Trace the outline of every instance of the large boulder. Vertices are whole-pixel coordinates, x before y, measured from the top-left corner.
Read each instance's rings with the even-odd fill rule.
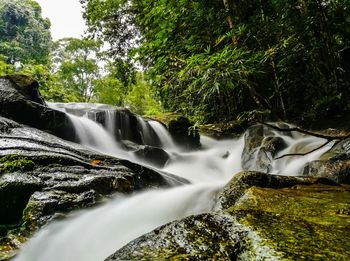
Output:
[[[48,108],[42,99],[37,89],[38,85],[36,82],[25,76],[14,76],[11,78],[0,77],[0,116],[8,118],[20,123],[52,133],[57,136],[69,140],[74,140],[74,129],[72,126],[65,113]]]
[[[350,138],[342,141],[337,144],[331,149],[320,157],[320,159],[310,162],[304,167],[302,174],[305,176],[310,176],[325,177],[333,180],[336,182],[350,184]]]
[[[243,250],[243,246],[247,244],[249,230],[243,226],[238,224],[232,216],[223,214],[204,214],[197,216],[191,216],[182,220],[173,222],[160,227],[149,233],[131,242],[106,259],[104,261],[127,260],[236,260],[238,256]]]

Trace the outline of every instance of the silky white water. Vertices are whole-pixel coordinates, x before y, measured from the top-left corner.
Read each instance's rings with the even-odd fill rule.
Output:
[[[176,146],[163,126],[150,122],[150,126],[154,128],[162,143],[164,148],[170,154],[170,162],[161,170],[187,179],[193,184],[173,188],[148,191],[126,197],[117,197],[104,205],[93,209],[77,212],[66,220],[52,223],[37,233],[22,250],[15,261],[92,261],[103,260],[111,254],[132,240],[168,222],[191,215],[210,211],[214,203],[215,193],[227,183],[234,174],[242,170],[241,159],[244,143],[244,137],[220,141],[201,136],[202,150],[184,152]],[[100,125],[86,118],[70,117],[78,133],[81,143],[85,145],[108,154],[136,161],[132,154],[123,152],[109,132]],[[297,175],[304,164],[309,161],[317,159],[329,146],[303,157],[287,157],[274,161],[271,173]],[[274,133],[286,141],[288,147],[280,152],[278,156],[291,152],[295,149],[308,151],[324,142],[322,139],[302,135],[286,136],[279,133]]]

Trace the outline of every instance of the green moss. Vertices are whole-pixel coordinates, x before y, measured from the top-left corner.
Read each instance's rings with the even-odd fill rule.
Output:
[[[350,190],[348,186],[332,186],[316,184],[307,186],[303,185],[299,185],[292,188],[277,189],[253,187],[247,190],[243,197],[233,206],[225,211],[227,211],[237,216],[239,221],[258,233],[263,240],[263,244],[283,254],[283,257],[292,260],[300,259],[335,260],[344,260],[350,256]]]
[[[0,158],[0,173],[8,173],[18,171],[29,171],[34,169],[35,165],[35,164],[31,159],[30,161],[27,157],[12,154],[8,155],[7,155]]]

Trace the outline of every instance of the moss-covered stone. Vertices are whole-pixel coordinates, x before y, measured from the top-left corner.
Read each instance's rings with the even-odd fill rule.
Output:
[[[6,173],[20,171],[30,171],[34,169],[35,165],[35,163],[31,160],[26,157],[18,155],[16,155],[10,154],[12,155],[8,155],[1,157],[0,158],[0,173]]]
[[[215,214],[202,214],[204,215],[192,216],[163,226],[131,242],[106,259],[106,261],[119,260],[235,260],[242,251],[242,247],[250,244],[246,240],[248,231],[241,226],[237,224],[233,218],[227,215]]]
[[[232,206],[224,210],[237,218],[239,222],[257,232],[262,239],[261,244],[273,249],[278,252],[285,258],[291,260],[301,259],[324,260],[346,260],[350,255],[350,216],[348,211],[350,208],[350,186],[341,186],[318,184],[311,185],[298,185],[288,188],[274,189],[270,188],[252,187],[245,191],[242,197]]]

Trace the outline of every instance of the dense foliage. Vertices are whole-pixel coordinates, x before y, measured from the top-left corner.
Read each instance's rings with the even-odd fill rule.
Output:
[[[350,109],[348,103],[350,95],[349,77],[350,29],[350,2],[346,0],[269,0],[265,1],[201,0],[173,0],[169,1],[157,0],[81,0],[85,10],[85,16],[92,36],[103,39],[110,44],[110,56],[119,58],[128,55],[141,62],[159,96],[168,109],[178,111],[197,116],[202,121],[230,120],[239,117],[252,117],[260,113],[282,119],[291,119],[303,117],[321,117],[333,115]]]
[[[41,8],[37,2],[30,0],[0,0],[0,55],[2,60],[13,65],[17,63],[23,64],[34,63],[32,64],[48,63],[51,44],[51,35],[49,30],[50,26],[50,21],[41,17]]]
[[[33,0],[18,1],[0,0],[0,75],[23,74],[30,76],[39,82],[41,93],[47,101],[66,102],[98,102],[129,107],[140,114],[147,113],[156,113],[161,110],[160,105],[155,100],[147,83],[143,78],[142,74],[136,72],[128,59],[109,59],[103,50],[103,44],[100,40],[67,38],[52,42],[50,32],[50,21],[42,17],[41,8],[37,2]]]

